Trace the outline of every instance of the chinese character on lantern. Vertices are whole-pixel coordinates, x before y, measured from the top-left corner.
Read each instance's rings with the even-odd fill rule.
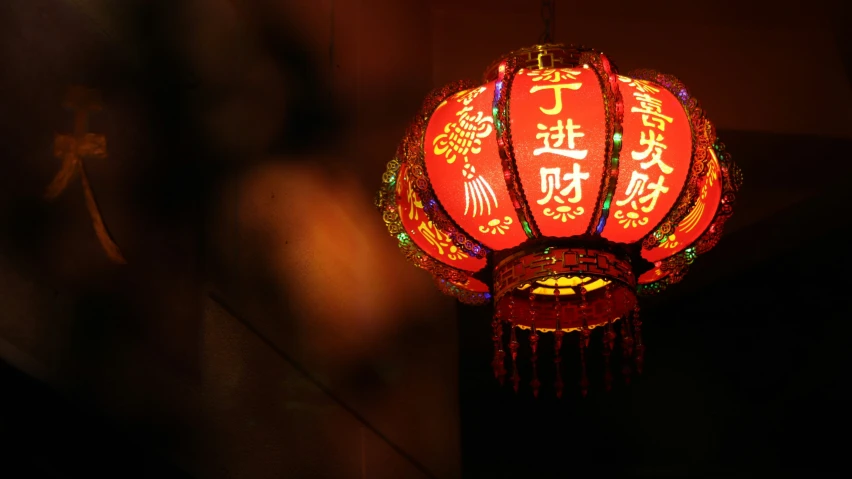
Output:
[[[650,220],[644,213],[649,213],[653,210],[660,195],[670,191],[664,184],[665,175],[670,174],[675,170],[663,161],[663,153],[669,148],[665,143],[665,137],[661,132],[665,131],[666,125],[673,123],[673,118],[663,114],[662,101],[652,95],[660,92],[658,88],[651,86],[648,82],[619,77],[622,82],[628,83],[638,91],[632,94],[640,106],[631,107],[631,113],[640,113],[643,125],[649,129],[640,132],[639,146],[645,149],[631,151],[631,159],[639,162],[639,168],[644,171],[657,167],[660,173],[657,182],[649,182],[651,177],[647,174],[634,170],[629,183],[626,188],[626,198],[616,201],[616,206],[623,207],[629,204],[632,211],[617,210],[614,216],[624,228],[643,226]],[[649,192],[645,194],[646,187]]]
[[[533,86],[530,90],[531,94],[547,90],[552,91],[554,96],[554,106],[551,108],[539,107],[542,112],[548,115],[556,115],[561,113],[563,107],[562,90],[578,90],[582,87],[582,82],[564,83],[557,83],[563,80],[574,80],[581,72],[565,69],[553,69],[530,72],[529,74],[534,82],[548,82],[552,84],[539,85]]]
[[[541,183],[541,191],[545,196],[537,201],[538,204],[543,206],[547,205],[552,201],[564,205],[566,201],[575,204],[581,201],[582,197],[582,185],[581,181],[589,179],[590,174],[587,172],[582,172],[579,163],[573,163],[572,171],[562,174],[561,168],[548,168],[542,167],[540,171]],[[582,208],[577,208],[579,212],[574,214],[582,214]],[[566,186],[562,188],[562,181],[567,182]]]
[[[643,151],[631,151],[631,159],[640,161],[645,160],[650,156],[650,160],[640,163],[640,167],[644,170],[656,165],[666,174],[670,174],[674,169],[662,162],[661,158],[664,149],[668,147],[662,142],[664,139],[663,135],[654,132],[654,130],[649,130],[646,136],[646,132],[641,132],[640,145],[648,147]]]
[[[655,87],[649,82],[645,80],[635,79],[619,75],[618,78],[620,82],[626,83],[640,92],[645,93],[658,93],[661,91],[656,87]]]
[[[673,122],[673,118],[662,113],[662,103],[659,99],[652,97],[646,93],[634,93],[634,97],[639,101],[639,107],[632,107],[630,112],[637,113],[642,113],[642,119],[644,125],[664,131],[666,123],[670,124]]]
[[[419,211],[423,209],[422,201],[418,197],[413,187],[413,183],[409,181],[407,184],[407,191],[406,198],[410,205],[411,205],[408,216],[412,220],[419,220]]]
[[[587,156],[588,150],[577,150],[575,146],[575,139],[586,135],[578,131],[581,125],[575,125],[570,117],[564,125],[561,119],[557,121],[556,125],[548,128],[546,125],[540,123],[536,126],[540,131],[535,138],[543,141],[543,146],[535,149],[533,153],[536,157],[544,153],[550,153],[579,160],[583,159]]]

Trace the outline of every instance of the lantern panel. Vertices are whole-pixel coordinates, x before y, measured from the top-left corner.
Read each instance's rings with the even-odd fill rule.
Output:
[[[436,227],[423,210],[423,205],[412,184],[412,175],[409,174],[407,165],[403,164],[400,168],[396,191],[396,200],[399,207],[399,213],[402,224],[406,232],[413,242],[426,253],[440,262],[459,269],[469,271],[479,271],[486,263],[485,258],[478,259],[467,254],[455,245],[450,238]]]
[[[606,130],[606,116],[599,79],[593,70],[583,67],[533,70],[520,69],[514,78],[510,100],[511,133],[515,159],[525,197],[542,236],[563,237],[585,234],[595,213],[605,164]]]
[[[708,148],[710,156],[706,173],[702,178],[699,197],[693,207],[687,215],[678,225],[674,232],[669,236],[658,246],[650,250],[643,250],[641,254],[646,260],[654,262],[669,257],[685,249],[700,237],[710,225],[716,213],[721,199],[722,189],[719,163],[713,148]]]
[[[690,123],[682,104],[675,96],[663,87],[651,82],[619,76],[619,86],[624,104],[623,135],[618,180],[610,209],[610,214],[602,234],[605,239],[621,243],[628,243],[640,240],[649,233],[663,220],[678,198],[690,171],[692,154],[692,135]]]
[[[517,219],[506,185],[499,156],[492,114],[494,81],[485,85],[457,93],[439,106],[430,118],[423,145],[426,168],[434,191],[444,209],[465,232],[491,249],[504,249],[516,246],[525,240],[526,236]]]

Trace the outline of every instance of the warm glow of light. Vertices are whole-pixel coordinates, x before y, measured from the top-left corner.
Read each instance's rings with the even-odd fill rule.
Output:
[[[540,295],[554,295],[554,290],[558,288],[561,296],[568,296],[576,294],[573,288],[582,284],[588,292],[598,289],[607,285],[610,281],[603,279],[585,276],[585,277],[576,276],[566,277],[550,278],[540,281],[536,281],[533,293]],[[526,284],[516,288],[521,291],[528,290],[532,285]]]
[[[675,96],[661,86],[651,83],[620,76],[618,84],[624,103],[624,113],[622,143],[618,181],[612,203],[609,217],[602,234],[604,238],[617,242],[628,243],[641,240],[662,220],[677,200],[689,173],[692,154],[692,141],[690,124],[682,105]]]
[[[429,279],[401,261],[396,251],[387,249],[387,235],[383,225],[368,220],[376,214],[369,204],[369,192],[354,180],[341,178],[333,182],[329,181],[329,170],[297,165],[276,158],[257,167],[240,180],[239,223],[246,235],[241,241],[263,253],[254,252],[246,256],[264,264],[242,263],[239,267],[260,267],[275,285],[277,298],[287,298],[287,307],[302,338],[315,347],[334,351],[335,361],[351,361],[353,357],[366,354],[386,337],[398,330],[398,318],[411,314],[412,308],[431,307],[429,297],[439,297],[431,287]],[[353,324],[358,324],[357,334],[349,334]],[[257,274],[257,270],[245,270],[243,274]],[[350,248],[339,247],[343,238]],[[318,221],[317,216],[304,213],[313,210],[322,220]],[[340,287],[342,278],[346,278],[346,287]]]

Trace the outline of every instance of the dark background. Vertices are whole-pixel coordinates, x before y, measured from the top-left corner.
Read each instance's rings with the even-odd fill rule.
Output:
[[[469,477],[516,477],[525,473],[545,477],[566,477],[569,473],[623,477],[763,477],[767,475],[804,475],[836,472],[846,469],[844,432],[849,423],[849,398],[850,331],[847,275],[852,262],[845,254],[826,254],[827,244],[852,232],[847,225],[804,240],[795,249],[785,250],[742,271],[643,307],[643,340],[647,347],[645,372],[626,386],[618,382],[611,393],[603,392],[603,361],[592,357],[589,372],[593,386],[584,400],[576,388],[559,401],[545,385],[537,401],[523,382],[517,397],[508,386],[500,389],[487,373],[492,348],[487,312],[463,307],[461,317],[476,321],[460,321],[462,381],[461,385],[463,466]],[[574,354],[570,367],[578,362],[576,345],[568,341],[562,355]],[[580,375],[576,367],[566,372],[566,382],[575,385]],[[541,347],[547,352],[553,343],[544,341]],[[553,375],[552,368],[541,373],[552,380]],[[773,225],[756,226],[772,231]],[[552,359],[544,353],[542,363]]]

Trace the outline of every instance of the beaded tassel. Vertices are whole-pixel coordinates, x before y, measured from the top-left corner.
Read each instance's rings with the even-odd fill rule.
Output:
[[[531,357],[532,367],[532,380],[530,384],[532,388],[534,396],[537,397],[539,392],[540,384],[537,372],[537,343],[539,338],[536,327],[535,320],[535,304],[536,296],[532,291],[532,286],[530,289],[529,302],[530,300],[529,308],[531,331],[529,338],[530,345],[532,353]]]
[[[585,353],[586,348],[588,347],[590,334],[587,324],[587,313],[588,305],[586,297],[586,289],[581,285],[579,288],[581,299],[580,309],[582,324],[581,336],[579,345],[582,369],[580,383],[581,391],[584,397],[587,395],[588,391],[589,381],[587,375],[587,371]]]
[[[501,385],[504,383],[505,375],[504,359],[505,353],[503,349],[502,340],[503,331],[501,314],[500,314],[499,308],[492,323],[494,348],[494,357],[492,362],[492,366],[495,377],[499,381]]]
[[[614,346],[616,335],[613,329],[612,320],[612,300],[611,285],[607,284],[605,288],[607,323],[603,336],[603,353],[605,361],[605,385],[606,391],[612,390],[612,382],[613,378],[611,368],[611,356]]]
[[[633,311],[633,318],[632,316],[635,345],[635,360],[637,372],[641,374],[643,369],[645,348],[642,342],[641,331],[642,323],[639,314],[639,307],[637,303]]]
[[[622,373],[624,377],[625,383],[630,384],[632,370],[630,362],[633,352],[633,340],[629,324],[629,319],[626,313],[621,322],[622,347],[623,355],[623,364]],[[625,304],[627,301],[625,298]]]
[[[561,310],[559,301],[560,295],[560,291],[557,283],[557,286],[554,290],[554,305],[555,327],[554,337],[555,351],[555,356],[554,360],[556,368],[556,376],[555,387],[557,397],[561,399],[563,391],[564,385],[561,372],[561,352],[563,333],[561,323]]]
[[[519,388],[520,377],[518,372],[517,355],[519,344],[517,339],[513,313],[514,300],[511,296],[509,302],[508,308],[509,306],[510,346],[510,350],[512,358],[513,368],[512,380],[515,393],[517,393]]]

